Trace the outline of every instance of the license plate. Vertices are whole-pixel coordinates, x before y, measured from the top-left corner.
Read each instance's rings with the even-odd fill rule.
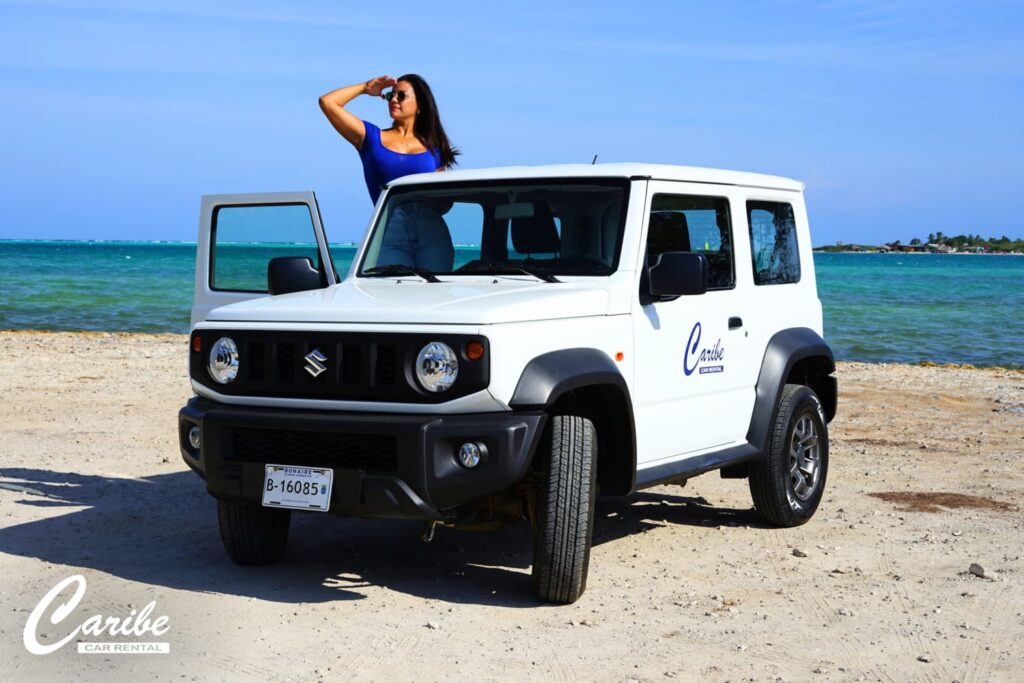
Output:
[[[266,464],[265,469],[265,476],[262,502],[263,506],[318,511],[327,511],[329,507],[333,475],[333,471],[328,468],[311,468]]]

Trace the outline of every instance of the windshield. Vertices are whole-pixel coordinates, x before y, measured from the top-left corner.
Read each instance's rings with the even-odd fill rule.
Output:
[[[629,185],[626,179],[558,181],[443,183],[394,188],[389,194],[374,229],[358,275],[366,277],[408,274],[466,275],[495,274],[536,277],[547,282],[557,282],[553,275],[605,276],[617,268]]]

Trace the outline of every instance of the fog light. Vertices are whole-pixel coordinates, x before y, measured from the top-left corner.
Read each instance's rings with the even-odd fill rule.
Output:
[[[201,444],[201,434],[199,426],[193,424],[188,433],[188,440],[189,444],[194,450],[199,451]]]
[[[471,469],[476,467],[480,462],[485,452],[485,447],[481,444],[468,442],[461,445],[458,454],[459,463],[464,467]]]

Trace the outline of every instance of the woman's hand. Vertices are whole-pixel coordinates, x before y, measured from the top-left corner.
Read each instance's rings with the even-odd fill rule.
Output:
[[[365,138],[365,127],[362,120],[345,109],[346,105],[361,94],[365,94],[376,97],[381,95],[384,89],[397,85],[397,79],[385,75],[372,78],[360,84],[356,84],[337,89],[320,97],[319,104],[321,109],[332,125],[345,139],[358,149],[361,149]]]
[[[365,136],[365,126],[362,120],[345,109],[346,105],[361,94],[366,94],[379,96],[383,89],[394,84],[395,80],[388,76],[379,76],[363,83],[359,83],[333,90],[319,98],[319,104],[321,109],[334,128],[349,142],[358,149],[362,148]]]
[[[390,76],[380,76],[367,80],[364,84],[365,94],[376,97],[381,95],[384,89],[395,86],[398,81]]]

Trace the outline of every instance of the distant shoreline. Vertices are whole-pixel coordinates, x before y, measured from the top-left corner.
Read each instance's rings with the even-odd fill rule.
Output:
[[[39,245],[62,245],[135,246],[168,246],[191,247],[198,246],[196,241],[160,240],[86,239],[42,239],[20,238],[0,238],[0,245],[22,244]],[[1011,251],[994,251],[982,252],[960,251],[945,252],[892,250],[888,251],[881,251],[877,249],[860,249],[856,250],[831,246],[811,247],[814,254],[889,254],[912,255],[957,255],[980,256],[1024,256],[1024,253]],[[331,242],[332,247],[355,248],[360,244],[356,242]],[[460,245],[455,248],[466,248],[476,245]],[[252,246],[262,246],[258,242]],[[245,243],[238,243],[243,246],[249,246]]]
[[[914,251],[900,251],[856,250],[844,250],[824,249],[820,248],[812,248],[813,253],[818,254],[886,255],[899,256],[907,255],[910,256],[1015,256],[1019,257],[1024,255],[1018,252],[936,252]]]
[[[176,246],[193,247],[197,246],[197,241],[153,240],[113,240],[91,239],[38,239],[0,238],[0,245],[9,244],[56,245],[66,244],[71,245],[134,246]],[[331,247],[358,247],[360,243],[354,242],[330,242]],[[268,243],[254,242],[252,243],[236,243],[243,246],[254,246],[275,245],[280,243]]]

